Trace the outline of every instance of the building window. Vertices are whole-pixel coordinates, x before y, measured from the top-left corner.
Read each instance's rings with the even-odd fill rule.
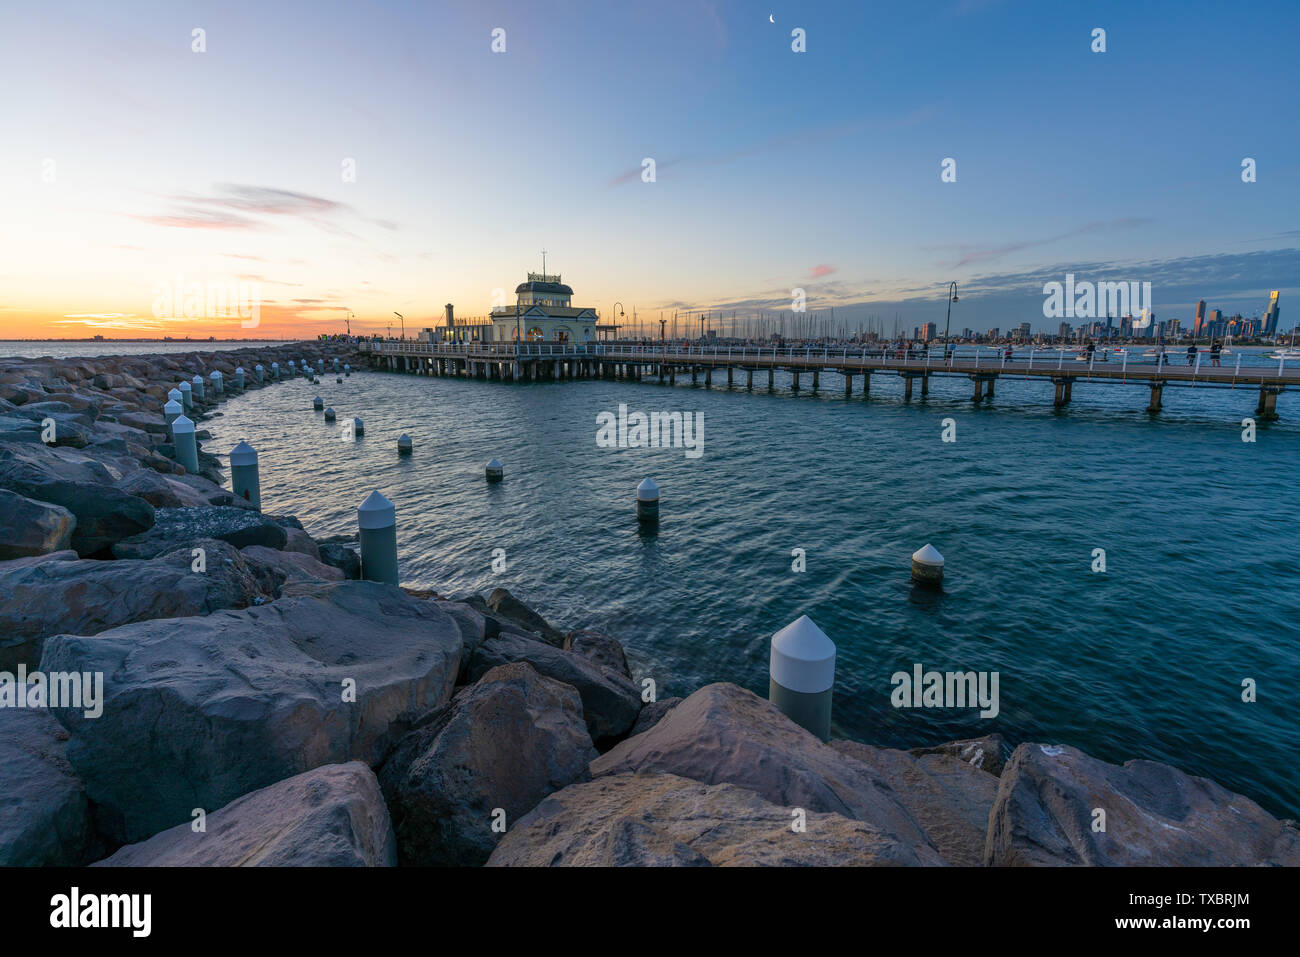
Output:
[[[535,342],[542,341],[543,337],[543,332],[541,328],[536,326],[530,326],[527,330],[526,337],[528,342]]]

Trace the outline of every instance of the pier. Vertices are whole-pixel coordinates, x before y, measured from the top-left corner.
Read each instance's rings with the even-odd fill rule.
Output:
[[[1181,364],[1186,353],[1167,352],[1162,362],[1135,360],[1126,352],[1080,360],[1073,350],[1042,350],[1008,358],[1002,350],[976,350],[974,355],[874,347],[702,346],[691,343],[436,342],[390,339],[361,342],[359,346],[372,368],[414,374],[521,382],[595,378],[653,381],[675,385],[678,376],[690,376],[692,384],[713,388],[715,375],[731,389],[743,373],[745,389],[753,389],[755,374],[760,374],[760,387],[773,388],[776,370],[791,374],[793,391],[822,389],[821,373],[839,375],[845,397],[853,396],[855,378],[859,379],[858,392],[869,397],[874,374],[902,377],[905,401],[911,399],[917,387],[926,396],[932,377],[969,379],[974,404],[993,398],[1000,379],[1045,379],[1054,383],[1053,406],[1068,407],[1077,383],[1136,386],[1147,390],[1147,412],[1160,412],[1165,387],[1258,390],[1255,415],[1264,420],[1277,419],[1277,395],[1300,386],[1300,361],[1288,365],[1284,359],[1242,367],[1240,352],[1218,367],[1210,364],[1206,352],[1198,352],[1192,365]]]

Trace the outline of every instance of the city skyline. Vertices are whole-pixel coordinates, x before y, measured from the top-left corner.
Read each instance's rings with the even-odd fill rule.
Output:
[[[942,320],[947,282],[959,283],[953,329],[1053,325],[1042,318],[1043,284],[1075,275],[1152,283],[1154,312],[1190,326],[1200,298],[1227,314],[1262,315],[1270,290],[1300,294],[1300,250],[1286,212],[1300,207],[1294,129],[1284,123],[1291,85],[1245,71],[1206,75],[1184,52],[1201,37],[1274,63],[1288,63],[1284,24],[1300,17],[1283,3],[1246,15],[1159,4],[1136,11],[1114,3],[1074,11],[965,0],[927,10],[868,11],[836,2],[768,12],[737,4],[671,3],[652,9],[582,6],[544,11],[520,4],[399,5],[364,15],[341,3],[293,13],[249,4],[141,4],[108,13],[89,3],[61,4],[68,17],[50,23],[19,8],[0,14],[0,75],[20,94],[0,108],[8,144],[0,162],[0,337],[308,335],[342,330],[350,308],[354,331],[382,332],[396,310],[411,330],[436,323],[447,301],[463,316],[485,316],[540,261],[543,248],[582,304],[656,319],[661,312],[790,313],[793,290],[804,289],[808,309],[851,324],[873,315],[887,328]],[[258,286],[258,323],[155,315],[160,284]],[[793,28],[806,31],[806,53],[791,50]],[[1106,29],[1107,51],[1092,52],[1095,27]],[[1243,182],[1243,159],[1255,161],[1256,181]],[[955,160],[956,182],[942,181],[945,159]],[[644,159],[654,159],[655,181],[643,182]],[[1178,147],[1190,129],[1198,148]]]

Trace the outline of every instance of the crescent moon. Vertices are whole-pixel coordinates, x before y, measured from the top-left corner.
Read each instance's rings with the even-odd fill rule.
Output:
[[[774,16],[771,14],[769,14],[769,22],[774,23]]]

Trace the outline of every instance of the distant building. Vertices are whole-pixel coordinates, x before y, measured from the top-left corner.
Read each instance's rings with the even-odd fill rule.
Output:
[[[1067,322],[1060,322],[1058,329],[1058,338],[1063,339],[1067,339],[1071,336],[1072,328],[1071,324]]]
[[[928,322],[923,324],[920,330],[920,334],[919,338],[923,341],[929,342],[936,337],[937,328],[935,322]]]
[[[1275,290],[1270,293],[1269,305],[1264,317],[1262,326],[1263,330],[1263,335],[1270,336],[1276,334],[1280,311],[1279,306],[1279,291]]]
[[[1028,322],[1022,322],[1017,328],[1016,335],[1022,339],[1028,339],[1031,335],[1031,324]]]
[[[1202,335],[1206,322],[1205,309],[1206,311],[1206,302],[1203,300],[1199,300],[1196,309],[1196,314],[1193,327],[1193,334],[1198,337]]]

